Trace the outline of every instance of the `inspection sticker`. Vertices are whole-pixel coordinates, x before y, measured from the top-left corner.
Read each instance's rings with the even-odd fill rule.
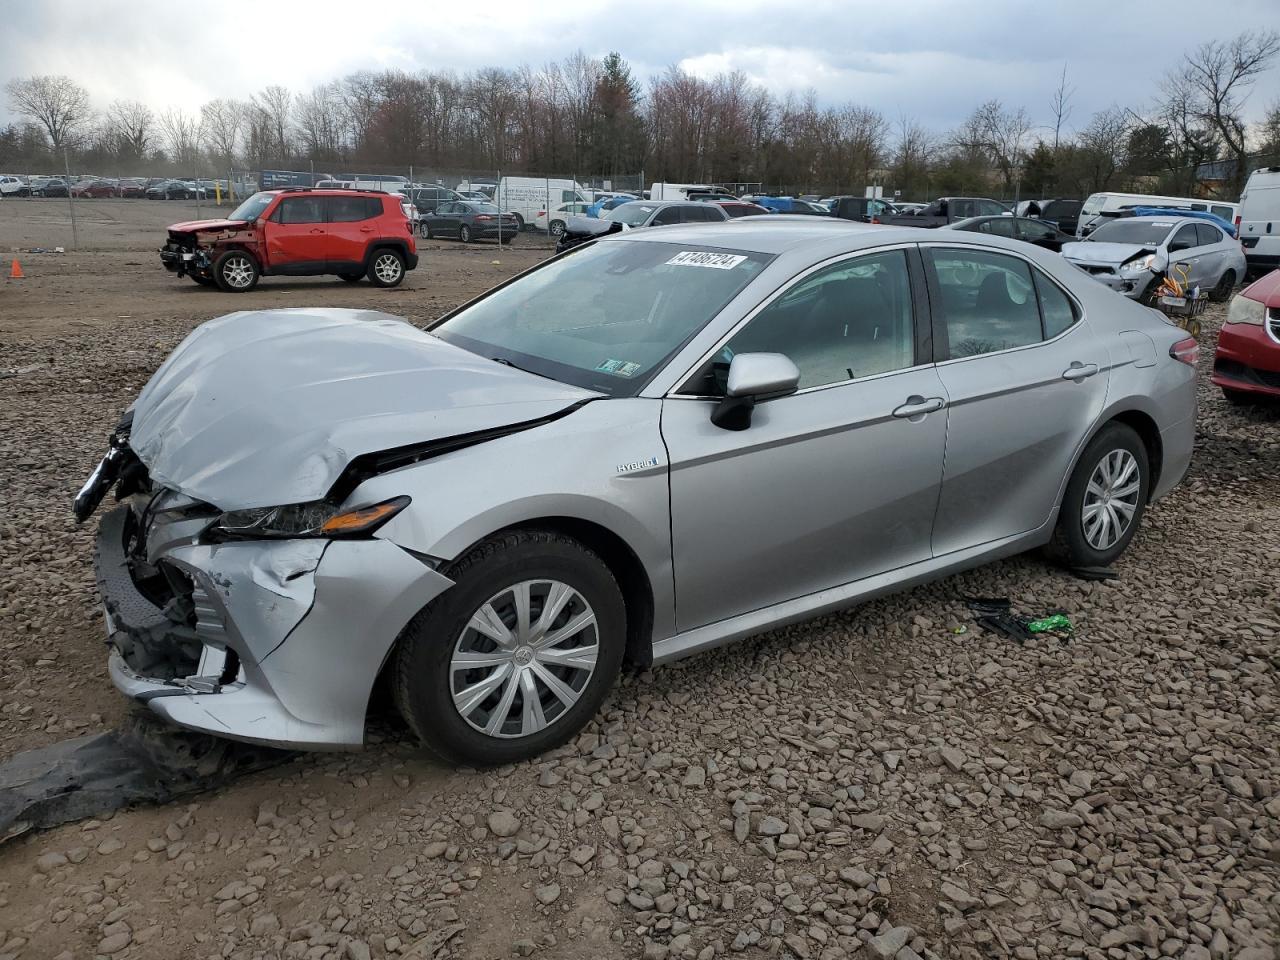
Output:
[[[699,251],[682,251],[666,261],[667,265],[691,266],[727,270],[735,267],[747,259],[745,255],[737,255]]]

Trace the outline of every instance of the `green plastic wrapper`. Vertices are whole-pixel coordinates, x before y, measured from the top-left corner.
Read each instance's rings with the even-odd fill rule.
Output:
[[[1072,631],[1072,624],[1065,614],[1058,613],[1041,619],[1028,622],[1026,626],[1028,630],[1035,633],[1059,630]]]

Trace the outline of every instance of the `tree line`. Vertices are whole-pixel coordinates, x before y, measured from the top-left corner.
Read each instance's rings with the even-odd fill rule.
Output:
[[[97,108],[85,88],[69,77],[43,75],[11,79],[6,86],[10,109],[23,120],[0,129],[0,169],[36,173],[71,168],[104,174],[225,172],[233,168],[387,171],[497,171],[609,177],[644,173],[647,180],[759,184],[768,188],[860,193],[867,184],[881,184],[911,199],[970,193],[1035,196],[1074,196],[1130,186],[1183,196],[1195,189],[1198,165],[1222,160],[1216,185],[1221,195],[1235,197],[1258,154],[1280,156],[1280,102],[1270,105],[1261,124],[1247,125],[1243,111],[1255,81],[1280,55],[1280,33],[1251,31],[1229,40],[1209,40],[1188,51],[1156,83],[1148,103],[1117,105],[1077,119],[1069,68],[1065,67],[1049,104],[1027,106],[994,99],[979,105],[952,130],[932,130],[908,115],[892,117],[866,104],[821,105],[813,92],[776,95],[735,70],[705,79],[673,66],[642,84],[618,52],[595,59],[580,52],[542,67],[485,68],[469,73],[360,71],[302,92],[271,85],[246,99],[215,98],[193,112],[175,108],[157,112],[138,100],[119,100]]]

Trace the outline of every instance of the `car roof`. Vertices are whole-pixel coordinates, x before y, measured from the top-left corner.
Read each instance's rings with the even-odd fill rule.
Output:
[[[772,255],[779,254],[798,245],[843,240],[849,250],[899,241],[916,241],[937,235],[935,231],[919,228],[887,227],[834,218],[807,216],[770,215],[711,223],[666,226],[651,230],[629,231],[602,238],[605,242],[630,241],[695,244],[702,246],[722,247]]]

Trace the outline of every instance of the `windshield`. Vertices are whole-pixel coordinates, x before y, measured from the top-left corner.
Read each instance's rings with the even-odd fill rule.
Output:
[[[602,219],[617,221],[633,226],[643,223],[658,207],[654,205],[638,202],[629,202],[609,211]]]
[[[228,216],[228,220],[247,222],[257,219],[271,202],[274,194],[268,193],[257,193],[247,199]]]
[[[610,240],[587,246],[549,262],[444,319],[430,331],[450,343],[546,377],[615,396],[634,395],[654,373],[762,270],[773,257],[757,253],[668,243]]]
[[[1131,218],[1123,218],[1109,221],[1098,228],[1086,239],[1090,242],[1101,242],[1158,245],[1168,236],[1174,224],[1168,220],[1151,220]]]

